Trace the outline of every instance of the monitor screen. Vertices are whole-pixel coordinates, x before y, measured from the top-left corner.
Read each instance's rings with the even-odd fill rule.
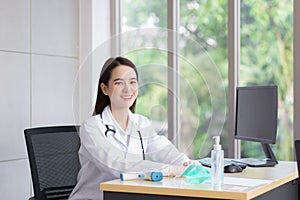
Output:
[[[236,110],[235,133],[235,138],[238,139],[251,141],[255,141],[263,143],[274,144],[276,143],[277,125],[277,117],[278,103],[277,86],[273,85],[271,86],[257,86],[237,87],[236,94]]]

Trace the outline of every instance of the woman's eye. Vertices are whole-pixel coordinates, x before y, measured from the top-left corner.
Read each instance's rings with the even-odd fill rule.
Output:
[[[122,85],[124,83],[120,82],[115,82],[115,85]]]

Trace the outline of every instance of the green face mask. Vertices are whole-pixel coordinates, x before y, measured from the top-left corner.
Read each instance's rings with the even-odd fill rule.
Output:
[[[196,165],[192,164],[188,166],[180,176],[181,177],[186,177],[186,183],[195,184],[199,184],[205,181],[210,179],[211,178],[211,174],[210,171],[205,168],[201,165]]]

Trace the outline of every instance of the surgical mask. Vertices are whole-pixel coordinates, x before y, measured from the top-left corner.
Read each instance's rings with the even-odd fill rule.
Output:
[[[211,175],[210,171],[205,168],[201,165],[198,165],[192,164],[188,166],[180,176],[181,177],[186,177],[186,183],[193,184],[198,184],[202,183],[207,180],[211,179]]]

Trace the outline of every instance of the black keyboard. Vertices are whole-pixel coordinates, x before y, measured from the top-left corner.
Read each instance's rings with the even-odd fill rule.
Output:
[[[250,167],[271,167],[277,164],[276,162],[269,161],[265,159],[249,158],[242,158],[240,159],[236,159],[232,160],[232,162],[240,164],[244,164]]]
[[[224,159],[224,167],[228,165],[237,165],[244,169],[244,167],[245,169],[247,165],[243,163],[240,163],[232,161],[232,159]],[[211,159],[210,157],[207,157],[199,159],[198,160],[202,165],[207,167],[211,167]]]

